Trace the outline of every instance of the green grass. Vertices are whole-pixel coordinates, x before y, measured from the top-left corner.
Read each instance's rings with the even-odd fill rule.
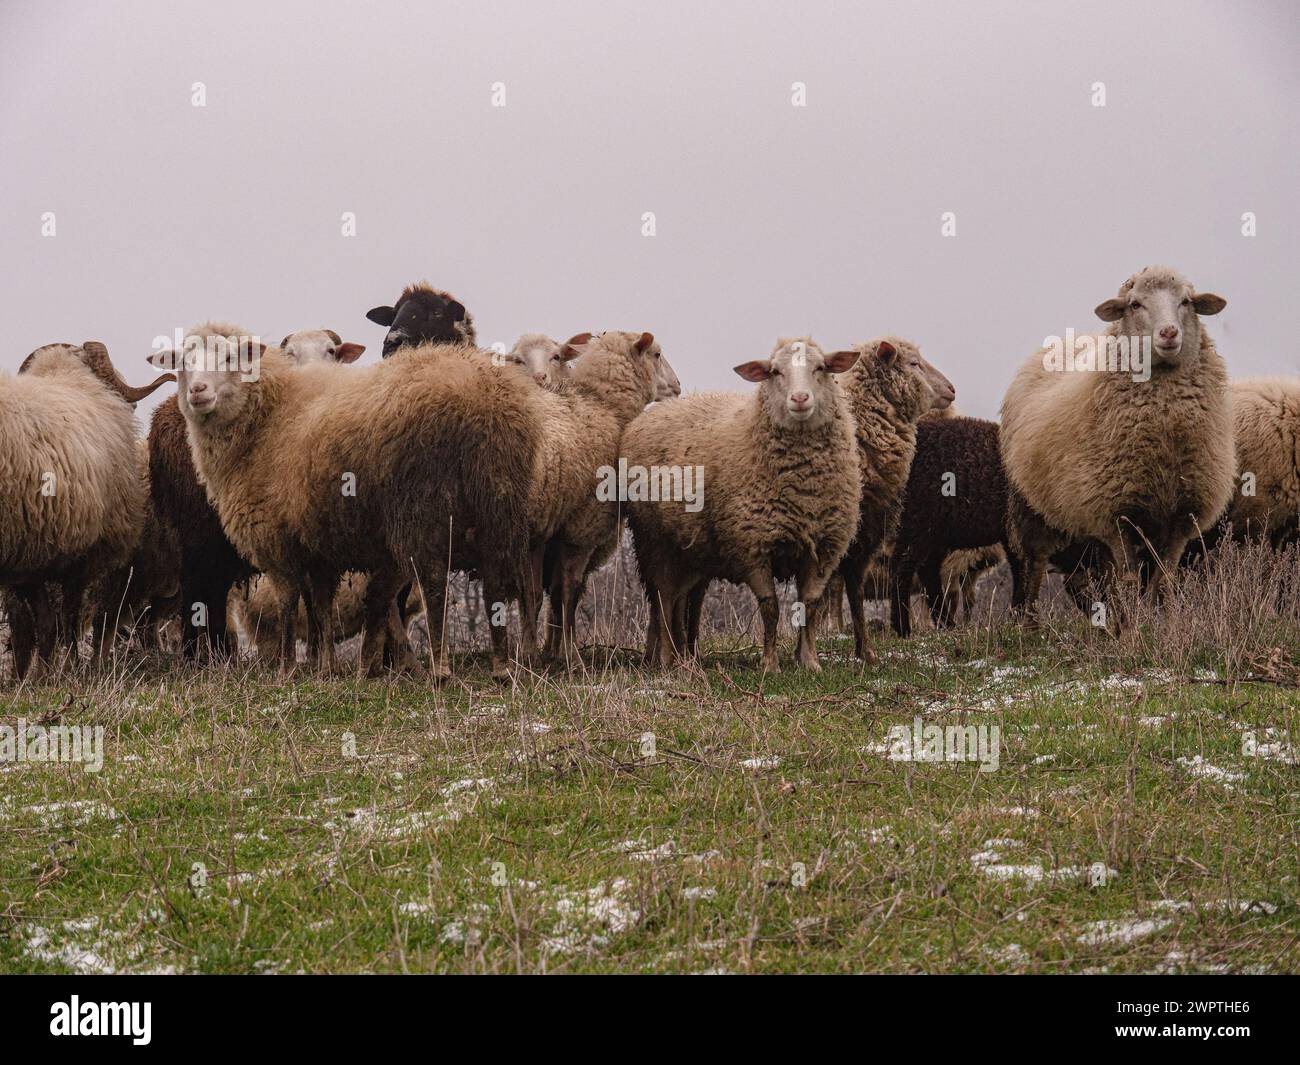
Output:
[[[264,672],[179,671],[159,659],[112,681],[90,679],[0,692],[0,724],[47,715],[107,728],[105,767],[93,774],[76,765],[0,764],[0,971],[411,972],[989,972],[1297,971],[1300,770],[1292,760],[1243,754],[1243,733],[1300,748],[1300,692],[1290,681],[1218,683],[1214,660],[1180,673],[1099,645],[1082,625],[1049,635],[1004,628],[880,640],[881,663],[860,670],[845,639],[822,640],[824,673],[760,677],[751,645],[714,646],[701,669],[647,675],[621,654],[575,678],[553,673],[499,688],[475,659],[446,690],[304,677],[289,685]],[[1000,768],[892,760],[875,748],[918,715],[928,722],[1000,725]],[[197,864],[206,870],[206,886],[190,883]]]

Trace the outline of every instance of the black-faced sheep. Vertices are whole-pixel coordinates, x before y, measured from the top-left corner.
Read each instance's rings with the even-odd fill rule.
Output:
[[[20,677],[26,674],[35,651],[48,660],[57,636],[46,585],[54,582],[61,587],[61,637],[75,660],[87,588],[127,560],[138,545],[144,525],[146,498],[140,471],[134,404],[174,377],[166,373],[147,386],[129,387],[115,370],[103,344],[89,340],[81,345],[51,344],[30,353],[15,377],[0,374],[0,586],[5,586],[15,673]]]
[[[541,430],[530,402],[540,391],[513,369],[465,357],[463,348],[446,345],[407,349],[374,366],[352,369],[326,363],[297,368],[282,353],[252,345],[256,374],[230,369],[230,354],[214,365],[179,364],[179,394],[196,468],[229,538],[252,564],[304,599],[310,624],[308,643],[329,670],[335,661],[331,604],[343,571],[369,573],[362,669],[378,673],[386,638],[400,640],[400,665],[414,666],[403,633],[397,634],[396,595],[404,582],[420,582],[431,620],[442,615],[455,534],[471,528],[487,597],[508,602],[524,584],[529,530],[529,503]],[[282,668],[294,661],[296,596],[281,599]],[[505,633],[493,625],[493,670],[505,672]],[[444,647],[437,643],[434,672],[441,677],[450,672]]]
[[[915,448],[916,424],[923,415],[951,404],[956,394],[951,382],[923,358],[915,344],[892,335],[859,345],[862,357],[843,385],[853,417],[861,470],[858,529],[840,565],[853,623],[856,655],[864,660],[872,656],[868,646],[864,606],[864,591],[867,568],[878,549],[892,537],[902,511],[902,501]]]
[[[778,672],[776,580],[795,578],[804,612],[797,642],[797,662],[807,669],[820,670],[814,638],[824,588],[856,530],[860,479],[852,415],[836,378],[859,360],[857,350],[826,354],[809,338],[779,340],[770,358],[743,363],[735,372],[761,386],[751,395],[720,393],[692,395],[656,405],[637,417],[626,430],[620,452],[620,476],[627,473],[626,506],[641,577],[652,612],[646,647],[647,664],[665,666],[694,647],[699,607],[711,579],[747,584],[757,597],[764,630],[763,669]]]
[[[1139,580],[1138,556],[1146,544],[1154,557],[1148,593],[1158,599],[1164,575],[1177,565],[1191,537],[1212,527],[1231,500],[1236,467],[1226,368],[1198,316],[1218,313],[1227,302],[1213,293],[1197,293],[1186,279],[1168,267],[1148,267],[1123,282],[1118,297],[1101,303],[1095,313],[1110,325],[1101,337],[1075,340],[1075,351],[1049,346],[1032,355],[1017,373],[1003,401],[1000,441],[1007,476],[1025,504],[1011,507],[1015,545],[1024,560],[1024,596],[1034,609],[1049,555],[1072,543],[1094,538],[1110,550],[1112,571],[1127,581]]]
[[[425,281],[406,286],[394,306],[378,306],[367,312],[366,317],[374,323],[388,327],[381,354],[386,359],[402,348],[430,344],[461,344],[475,348],[477,340],[472,317],[462,303],[446,292],[434,289]]]
[[[922,420],[917,427],[915,455],[911,467],[893,552],[890,595],[891,619],[895,631],[906,637],[910,632],[910,600],[913,576],[918,575],[937,624],[948,624],[952,618],[952,605],[945,593],[941,566],[950,553],[1007,544],[1007,488],[1000,458],[997,423],[963,417],[943,420]],[[1009,554],[1014,585],[1017,589],[1021,578],[1019,560]]]

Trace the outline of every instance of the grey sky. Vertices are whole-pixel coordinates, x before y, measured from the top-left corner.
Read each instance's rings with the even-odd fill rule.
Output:
[[[769,352],[777,336],[808,332],[829,350],[888,331],[911,337],[954,382],[964,411],[992,417],[1015,365],[1050,333],[1096,324],[1090,311],[1138,267],[1165,261],[1230,302],[1211,327],[1234,374],[1300,371],[1300,351],[1290,331],[1297,290],[1297,18],[1294,4],[622,3],[28,3],[0,0],[0,133],[2,369],[46,341],[101,339],[133,383],[151,376],[143,358],[153,337],[210,316],[275,336],[299,327],[329,326],[377,357],[383,332],[363,315],[418,277],[456,293],[474,313],[482,342],[610,328],[653,330],[687,388],[748,388],[729,368]],[[356,212],[357,236],[340,236],[342,212]],[[945,211],[956,212],[956,237],[939,235]],[[807,107],[790,105],[795,81],[807,84]],[[56,212],[57,237],[40,235],[45,211]],[[656,213],[657,236],[640,235],[644,211]],[[193,82],[206,84],[207,107],[191,106]],[[1258,236],[1241,235],[1245,211],[1256,213]],[[505,83],[506,107],[492,107],[492,83]],[[1093,107],[1093,82],[1105,83],[1106,107]]]

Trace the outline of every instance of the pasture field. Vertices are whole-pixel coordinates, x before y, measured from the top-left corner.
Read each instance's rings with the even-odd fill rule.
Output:
[[[166,658],[134,659],[111,675],[5,689],[0,720],[104,726],[104,765],[0,763],[0,972],[633,972],[664,973],[897,972],[1294,972],[1300,970],[1300,775],[1293,745],[1300,725],[1300,646],[1295,626],[1264,618],[1215,644],[1196,637],[1112,639],[1071,617],[1034,631],[1005,624],[878,640],[879,663],[861,668],[843,635],[822,639],[824,672],[760,676],[752,639],[714,637],[701,667],[646,674],[631,650],[591,650],[582,673],[524,675],[512,687],[494,686],[478,657],[445,689],[300,675],[290,684],[257,667],[181,668]],[[923,724],[999,727],[997,766],[909,757],[889,729]]]

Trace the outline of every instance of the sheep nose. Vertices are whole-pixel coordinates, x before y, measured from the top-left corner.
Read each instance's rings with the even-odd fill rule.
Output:
[[[205,382],[196,382],[189,385],[189,394],[192,396],[198,396],[208,391],[209,385]]]
[[[536,383],[544,386],[548,384],[549,380],[547,374],[543,372],[535,372],[533,376]]]
[[[790,402],[797,407],[805,406],[811,397],[807,391],[800,391],[790,394]]]
[[[1173,340],[1177,338],[1179,331],[1177,327],[1172,325],[1163,327],[1159,331],[1159,335],[1161,339],[1168,340]]]

